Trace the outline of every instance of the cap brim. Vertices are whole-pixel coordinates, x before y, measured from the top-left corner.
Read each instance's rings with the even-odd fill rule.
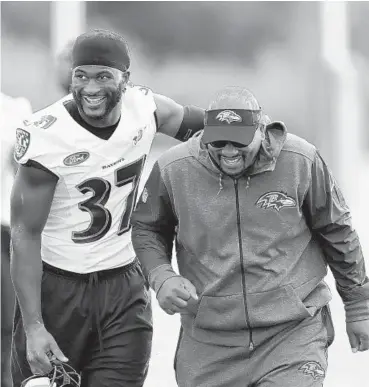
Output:
[[[242,144],[246,146],[250,144],[253,140],[256,130],[258,126],[236,126],[224,125],[218,126],[205,126],[204,131],[202,138],[203,143],[206,144],[216,141],[229,141],[236,142]]]

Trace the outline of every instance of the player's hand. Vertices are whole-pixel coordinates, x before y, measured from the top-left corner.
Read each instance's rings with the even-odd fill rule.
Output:
[[[365,351],[369,349],[369,320],[364,320],[360,321],[346,323],[346,329],[349,339],[353,354],[359,351]]]
[[[59,361],[63,362],[67,362],[68,360],[60,349],[52,335],[48,332],[43,324],[40,324],[27,328],[26,332],[27,342],[27,359],[33,374],[46,374],[51,371],[52,367],[51,361],[55,362]]]
[[[192,300],[197,301],[198,297],[194,285],[190,281],[185,278],[180,276],[176,276],[166,280],[158,292],[157,297],[159,304],[164,311],[168,314],[172,315],[176,313],[184,312],[188,304]]]

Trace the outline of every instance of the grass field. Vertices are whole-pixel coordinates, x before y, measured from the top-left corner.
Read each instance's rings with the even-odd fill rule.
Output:
[[[333,294],[333,300],[330,304],[336,333],[335,340],[329,350],[329,366],[324,387],[360,387],[369,386],[369,352],[352,354],[345,330],[345,317],[342,303],[335,289],[333,277],[329,273],[327,280]],[[179,330],[179,315],[171,316],[165,314],[158,305],[153,293],[154,335],[152,356],[149,374],[144,387],[176,387],[173,366],[173,361]],[[366,256],[367,272],[369,272],[369,239],[366,243],[364,238],[368,238],[367,220],[369,216],[369,208],[366,204],[366,192],[369,192],[369,183],[365,177],[369,170],[369,161],[362,164],[361,171],[356,170],[358,185],[358,195],[355,201],[355,206],[351,206],[354,224],[359,233]],[[148,165],[148,171],[154,161],[168,146],[173,145],[175,141],[161,137],[156,140]]]

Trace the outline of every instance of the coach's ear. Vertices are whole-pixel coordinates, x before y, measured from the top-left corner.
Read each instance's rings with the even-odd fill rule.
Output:
[[[122,80],[124,80],[124,84],[126,85],[129,81],[130,77],[130,71],[126,71],[122,73]]]
[[[260,121],[262,124],[266,126],[270,124],[271,122],[272,124],[272,122],[269,116],[265,114],[264,113]]]

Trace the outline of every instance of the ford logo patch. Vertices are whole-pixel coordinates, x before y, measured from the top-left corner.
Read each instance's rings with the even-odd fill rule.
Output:
[[[75,153],[66,157],[63,161],[64,165],[69,166],[73,166],[78,165],[82,163],[88,159],[90,155],[88,152],[79,152]]]

